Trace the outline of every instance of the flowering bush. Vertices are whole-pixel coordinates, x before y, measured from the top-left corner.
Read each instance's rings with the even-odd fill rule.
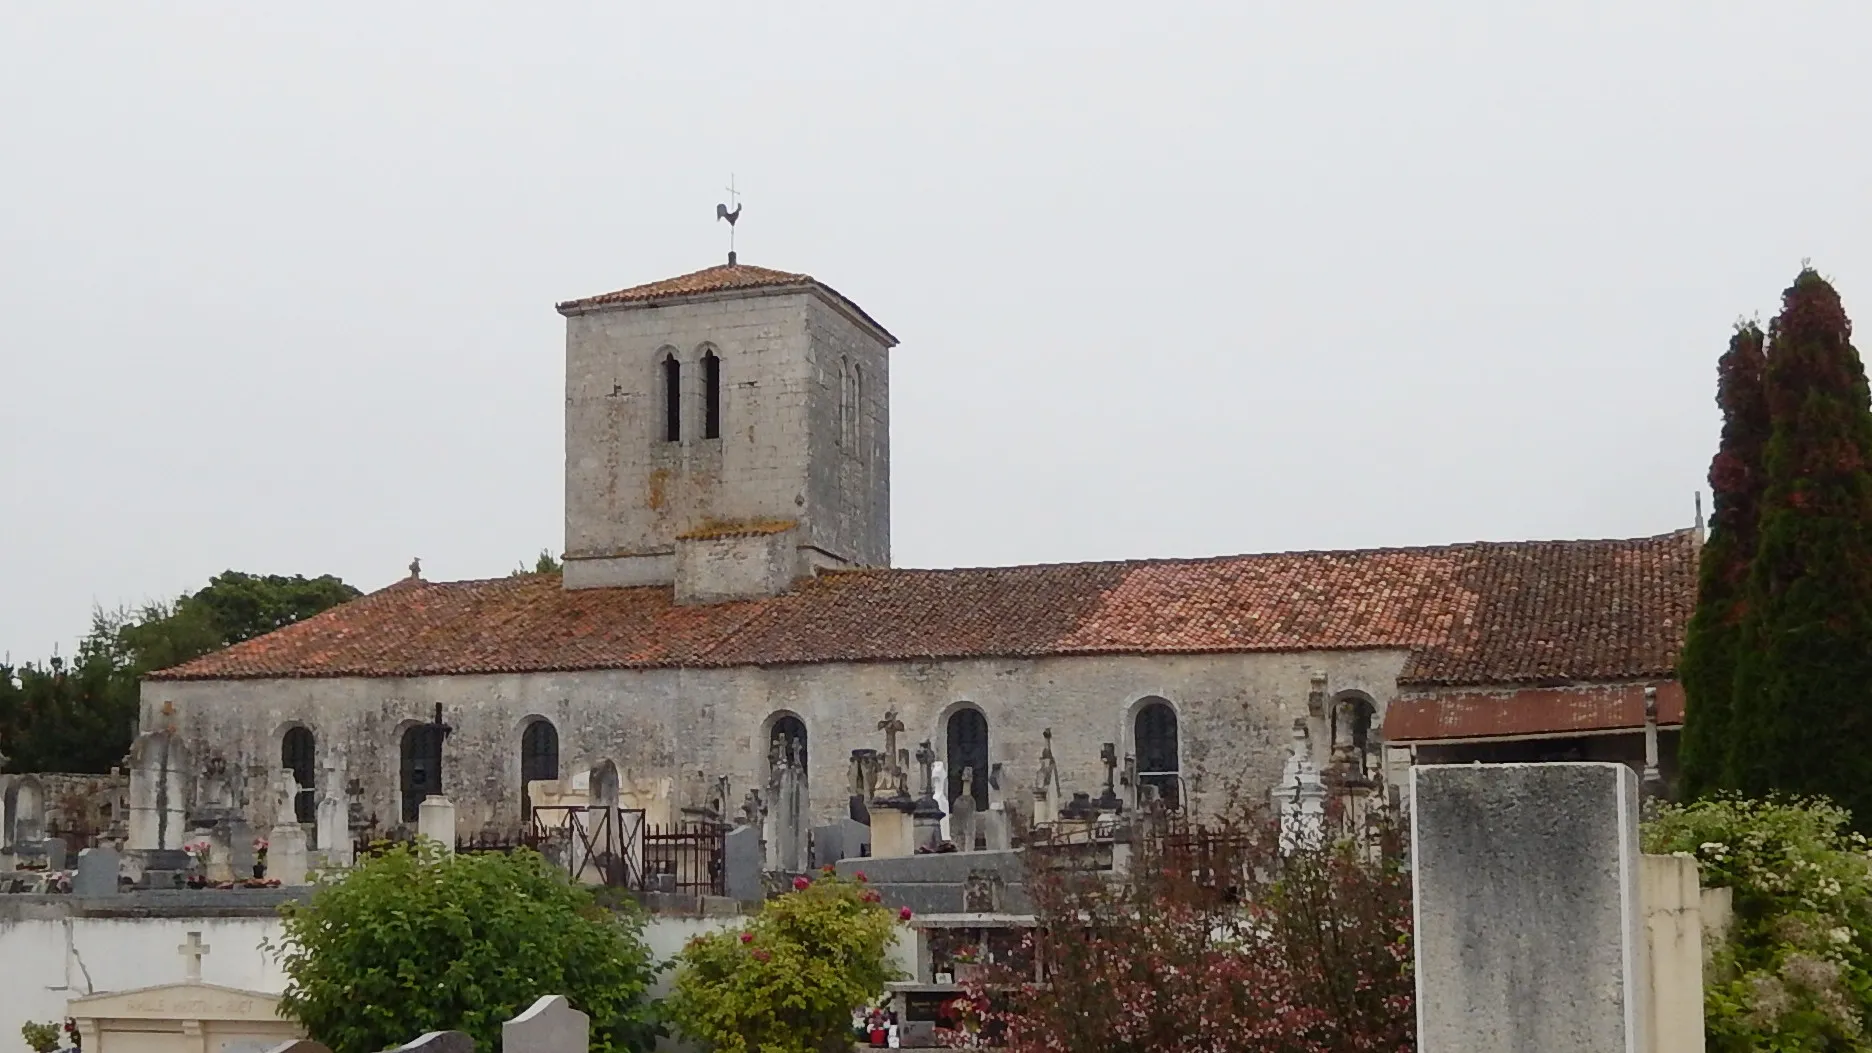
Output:
[[[1868,1006],[1872,1001],[1872,858],[1866,838],[1848,830],[1849,813],[1825,800],[1809,798],[1744,799],[1726,795],[1661,809],[1643,828],[1646,851],[1694,856],[1699,862],[1704,886],[1733,888],[1736,921],[1727,946],[1717,951],[1706,979],[1706,1036],[1711,1053],[1870,1050]]]
[[[793,891],[767,901],[742,932],[718,932],[695,938],[678,956],[673,990],[665,1005],[671,1019],[691,1039],[722,1053],[808,1053],[849,1049],[853,1010],[871,1003],[897,975],[885,957],[896,931],[892,915],[862,883],[824,874],[815,880],[797,879]]]
[[[42,1023],[30,1022],[22,1026],[22,1036],[28,1046],[37,1053],[52,1053],[59,1048],[59,1025],[52,1023]]]
[[[1243,813],[1197,835],[1205,850],[1180,854],[1148,840],[1126,879],[1062,869],[1038,869],[1028,878],[1038,923],[1015,962],[1038,952],[1046,982],[1034,983],[1031,966],[994,963],[963,984],[970,997],[963,1026],[949,1041],[964,1046],[985,1039],[1020,1053],[1200,1051],[1207,1053],[1390,1053],[1414,1049],[1414,1010],[1409,937],[1411,898],[1408,872],[1394,843],[1378,856],[1347,844],[1278,854],[1278,832],[1262,816]]]

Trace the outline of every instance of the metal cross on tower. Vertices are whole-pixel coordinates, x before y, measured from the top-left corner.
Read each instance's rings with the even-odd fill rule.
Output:
[[[728,265],[735,265],[737,261],[735,249],[735,229],[742,207],[738,199],[738,192],[735,186],[733,173],[727,188],[730,200],[728,204],[717,204],[717,221],[726,220],[730,227],[730,246],[728,256]]]

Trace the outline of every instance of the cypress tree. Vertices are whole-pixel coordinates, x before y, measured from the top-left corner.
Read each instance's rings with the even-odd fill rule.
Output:
[[[1739,324],[1718,364],[1717,402],[1724,416],[1720,444],[1709,470],[1712,504],[1709,538],[1700,553],[1698,603],[1687,628],[1679,673],[1686,695],[1686,718],[1680,746],[1684,792],[1694,796],[1734,786],[1729,748],[1732,742],[1730,713],[1744,588],[1757,545],[1757,524],[1763,485],[1763,457],[1771,429],[1765,390],[1763,333],[1754,323]]]
[[[1772,427],[1765,453],[1758,545],[1744,594],[1729,733],[1736,786],[1753,796],[1773,791],[1825,795],[1851,810],[1860,829],[1872,826],[1872,752],[1865,747],[1872,729],[1872,414],[1864,365],[1850,341],[1850,325],[1835,289],[1815,272],[1806,268],[1784,294],[1782,311],[1770,327],[1765,386]]]

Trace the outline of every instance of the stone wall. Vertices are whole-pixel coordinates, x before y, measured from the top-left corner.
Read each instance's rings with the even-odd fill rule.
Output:
[[[852,749],[882,747],[876,721],[892,706],[908,727],[898,745],[911,748],[927,737],[939,755],[946,751],[946,720],[961,707],[977,707],[988,720],[990,759],[1003,764],[1007,800],[1031,808],[1031,784],[1048,727],[1066,793],[1102,789],[1101,743],[1110,741],[1129,754],[1135,712],[1146,699],[1162,698],[1178,711],[1182,774],[1199,807],[1220,800],[1234,784],[1258,798],[1274,784],[1287,753],[1293,719],[1306,714],[1311,674],[1325,671],[1328,692],[1360,691],[1378,702],[1380,722],[1406,655],[1401,652],[1354,652],[1070,657],[587,672],[396,679],[319,679],[144,683],[142,705],[145,731],[172,723],[194,757],[221,750],[235,779],[249,779],[249,765],[277,765],[284,729],[301,723],[315,734],[321,767],[336,750],[349,778],[360,780],[366,810],[394,826],[400,795],[400,739],[405,728],[430,719],[437,702],[454,731],[446,741],[444,788],[460,807],[462,831],[511,828],[519,822],[520,737],[529,720],[547,718],[559,731],[560,775],[567,778],[607,758],[616,762],[625,783],[669,777],[678,805],[704,803],[717,776],[729,776],[731,802],[765,782],[768,728],[783,714],[797,715],[807,728],[810,801],[815,824],[846,814],[847,764]],[[1314,722],[1316,761],[1325,761],[1325,726]],[[240,799],[259,799],[260,793],[237,786]]]
[[[881,565],[888,563],[888,457],[887,350],[877,338],[809,291],[768,295],[756,290],[731,297],[574,315],[567,320],[565,563],[568,587],[665,583],[675,580],[674,541],[679,536],[716,525],[799,521],[807,544],[830,563]],[[840,443],[842,362],[863,365],[862,447]],[[722,364],[720,437],[704,438],[703,355],[713,352]],[[682,441],[667,442],[663,361],[670,354],[681,364]]]

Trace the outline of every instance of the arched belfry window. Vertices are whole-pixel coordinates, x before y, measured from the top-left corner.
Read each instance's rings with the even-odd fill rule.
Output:
[[[945,763],[948,781],[946,801],[952,804],[966,792],[973,797],[978,811],[986,811],[988,804],[989,733],[986,719],[979,709],[964,707],[952,713],[947,722]],[[971,769],[971,779],[966,788],[962,781],[964,769]]]
[[[282,739],[281,767],[290,770],[300,788],[293,801],[296,821],[303,824],[313,822],[315,815],[315,738],[310,730],[300,725],[287,729]]]
[[[559,744],[556,729],[550,721],[539,719],[528,724],[523,732],[521,744],[521,784],[522,820],[531,819],[532,810],[529,786],[534,781],[559,779]]]
[[[419,807],[426,796],[443,793],[442,747],[443,730],[434,723],[411,726],[403,733],[401,745],[401,778],[402,790],[401,817],[403,822],[415,822],[419,815]]]
[[[705,353],[702,358],[704,395],[703,438],[708,439],[721,438],[721,371],[719,358],[712,350]]]
[[[1140,786],[1156,786],[1161,801],[1172,807],[1180,806],[1180,787],[1179,732],[1177,715],[1169,704],[1161,700],[1153,700],[1142,706],[1135,716],[1134,739]]]
[[[681,414],[682,406],[681,383],[681,366],[674,353],[666,354],[662,362],[664,401],[665,441],[670,442],[680,442],[682,433]]]

